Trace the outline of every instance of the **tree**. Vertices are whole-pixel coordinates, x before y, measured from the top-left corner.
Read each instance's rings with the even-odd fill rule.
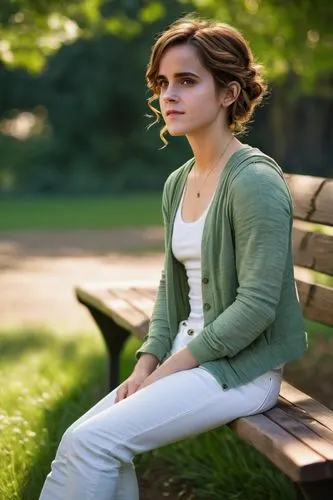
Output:
[[[333,34],[332,30],[333,16],[333,3],[329,0],[225,0],[193,0],[193,4],[204,14],[232,24],[239,28],[250,42],[254,51],[267,69],[268,77],[279,83],[288,80],[293,74],[293,91],[300,92],[311,92],[316,84],[316,93],[332,97],[332,86],[329,77],[332,73],[333,65],[332,53],[333,47]]]
[[[151,23],[165,15],[165,7],[163,2],[152,0],[125,0],[121,1],[107,0],[2,0],[2,4],[0,16],[0,60],[11,66],[23,66],[34,72],[39,71],[43,66],[48,56],[57,51],[63,44],[72,42],[78,38],[90,38],[108,33],[113,34],[124,40],[141,34],[145,25]]]
[[[332,30],[333,16],[333,4],[331,0],[178,0],[178,4],[186,11],[190,10],[231,23],[243,31],[256,53],[267,69],[269,78],[279,82],[283,81],[292,74],[296,83],[293,87],[296,92],[308,92],[316,86],[316,93],[332,97],[332,85],[327,75],[331,74],[333,65],[332,60],[333,38]],[[146,25],[163,18],[168,10],[172,9],[169,3],[163,0],[2,0],[0,19],[0,58],[8,65],[21,65],[33,71],[39,71],[48,56],[59,49],[62,44],[71,42],[77,38],[100,36],[106,33],[110,33],[124,39],[137,36],[144,31]]]

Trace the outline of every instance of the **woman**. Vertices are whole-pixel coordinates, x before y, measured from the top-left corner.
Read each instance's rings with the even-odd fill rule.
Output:
[[[163,33],[154,45],[146,76],[153,94],[148,103],[159,119],[161,114],[166,124],[160,135],[163,141],[166,129],[171,136],[185,135],[192,149],[194,157],[170,175],[165,184],[162,203],[165,228],[165,262],[148,336],[136,355],[137,363],[130,377],[69,428],[64,435],[41,495],[41,500],[136,500],[139,496],[133,461],[135,455],[225,424],[236,418],[268,410],[277,403],[283,367],[286,362],[300,357],[306,348],[306,337],[294,282],[291,243],[292,203],[279,166],[260,151],[240,142],[235,136],[249,120],[255,107],[262,98],[265,88],[260,72],[246,42],[238,31],[227,25],[187,16],[178,20]],[[159,98],[160,112],[151,104]]]

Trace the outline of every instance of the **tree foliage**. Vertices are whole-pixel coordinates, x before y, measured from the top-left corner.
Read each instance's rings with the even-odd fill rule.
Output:
[[[282,80],[291,73],[295,75],[301,89],[309,91],[320,80],[320,91],[327,94],[331,92],[326,75],[332,72],[333,28],[333,2],[329,0],[178,0],[179,10],[193,11],[231,23],[241,29],[249,40],[254,50],[267,69],[269,78],[276,80]],[[95,37],[110,33],[124,39],[138,36],[145,31],[146,26],[164,17],[170,8],[170,2],[157,0],[2,0],[0,19],[0,57],[7,64],[24,66],[33,71],[39,70],[49,55],[58,50],[63,43],[71,42],[77,38]]]
[[[269,78],[276,81],[282,81],[290,74],[295,75],[299,84],[300,90],[310,91],[320,81],[320,89],[316,86],[316,94],[319,90],[324,94],[332,94],[332,90],[327,81],[327,76],[332,73],[333,64],[332,60],[333,40],[332,24],[333,20],[333,3],[329,0],[235,0],[222,1],[218,0],[193,0],[199,11],[207,15],[212,16],[236,26],[242,31],[250,42],[254,52],[266,67]]]
[[[47,57],[58,50],[62,44],[72,42],[78,38],[89,38],[102,35],[107,33],[116,35],[122,39],[132,38],[143,32],[144,26],[164,16],[165,12],[164,3],[156,0],[125,0],[121,2],[113,0],[49,0],[2,0],[3,5],[0,17],[0,37],[2,41],[0,45],[0,59],[12,66],[23,65],[33,72],[41,69]]]
[[[2,160],[0,166],[0,191],[60,192],[71,191],[119,191],[135,189],[154,189],[160,186],[168,173],[188,157],[187,144],[182,139],[172,138],[167,149],[162,151],[157,126],[147,132],[145,70],[154,36],[183,13],[194,11],[232,24],[239,28],[250,42],[256,57],[266,66],[271,85],[270,105],[256,111],[255,126],[250,127],[249,141],[275,157],[288,170],[309,173],[315,164],[317,175],[330,175],[333,131],[332,66],[331,3],[305,0],[180,0],[173,2],[158,0],[25,0],[2,0],[0,16],[0,149]]]

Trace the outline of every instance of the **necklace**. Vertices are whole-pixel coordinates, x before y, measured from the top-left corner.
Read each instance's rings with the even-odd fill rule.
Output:
[[[210,169],[201,185],[200,189],[197,189],[196,193],[196,197],[199,198],[200,198],[201,194],[200,193],[202,190],[208,178],[211,173],[218,165],[220,161],[223,157],[229,146],[234,137],[233,135],[230,140],[228,142],[226,146],[222,151],[217,160],[214,164],[214,166]]]

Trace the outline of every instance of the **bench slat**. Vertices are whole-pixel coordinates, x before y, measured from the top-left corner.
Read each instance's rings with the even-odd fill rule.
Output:
[[[314,431],[303,424],[303,422],[285,412],[283,408],[279,407],[276,407],[265,413],[270,419],[298,439],[303,443],[319,454],[324,458],[328,460],[328,465],[332,475],[333,473],[333,444],[317,435]]]
[[[330,326],[333,326],[333,310],[332,306],[333,300],[333,288],[328,287],[323,285],[317,284],[309,280],[308,281],[297,279],[297,271],[295,271],[296,281],[300,301],[302,305],[303,314],[305,318]]]
[[[294,217],[303,220],[333,226],[333,212],[332,208],[333,192],[333,179],[329,179],[309,176],[289,174],[285,174],[284,176],[292,195],[294,208]]]
[[[133,287],[132,289],[136,291],[146,297],[151,299],[155,302],[157,294],[157,288],[153,289],[154,288],[141,288]]]
[[[292,417],[297,420],[302,422],[303,424],[314,432],[319,436],[333,444],[333,432],[323,425],[311,417],[306,411],[299,408],[291,404],[284,399],[280,397],[279,400],[278,407],[284,410],[284,412]]]
[[[146,333],[148,326],[148,320],[145,314],[130,306],[129,303],[108,290],[104,287],[91,286],[87,285],[83,287],[76,287],[75,291],[77,296],[80,301],[87,305],[91,305],[111,318],[122,327],[131,331],[138,337],[142,339]]]
[[[308,415],[318,422],[325,426],[329,430],[333,431],[333,411],[328,409],[326,407],[298,389],[283,380],[281,386],[280,396],[288,402],[307,412]]]
[[[262,414],[255,415],[238,419],[229,425],[236,434],[243,439],[249,442],[259,451],[269,459],[282,471],[289,477],[296,482],[317,480],[326,478],[327,474],[324,465],[326,461],[323,457],[308,447],[271,420]]]
[[[145,315],[146,319],[149,321],[153,310],[154,302],[149,298],[131,288],[123,289],[118,288],[114,290],[109,290],[110,293],[114,293],[118,297],[128,302],[129,306],[134,308],[141,313]]]
[[[116,311],[118,315],[118,321],[120,325],[127,329],[131,330],[134,334],[140,338],[143,338],[146,333],[148,327],[149,319],[144,312],[139,310],[117,293],[119,290],[112,291],[107,289],[105,300],[107,305],[111,307],[113,311]]]
[[[300,266],[333,276],[333,236],[325,234],[310,232],[294,227],[293,230],[293,250],[294,264]]]

